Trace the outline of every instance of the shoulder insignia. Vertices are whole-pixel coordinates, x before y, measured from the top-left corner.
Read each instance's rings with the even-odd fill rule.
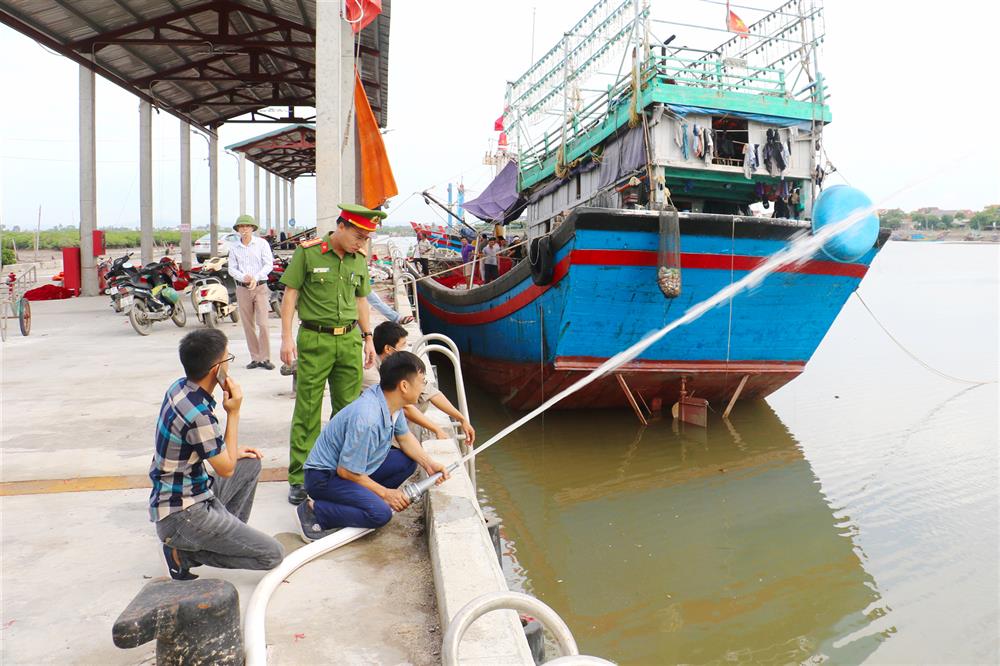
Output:
[[[324,241],[324,242],[321,243],[321,253],[326,253],[330,250],[329,249],[328,243]]]
[[[300,243],[300,247],[305,248],[313,247],[322,243],[325,244],[321,236],[313,239],[311,239]]]

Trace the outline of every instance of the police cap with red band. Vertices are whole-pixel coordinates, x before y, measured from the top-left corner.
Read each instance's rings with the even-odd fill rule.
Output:
[[[340,218],[365,231],[374,232],[383,219],[387,216],[386,212],[378,210],[372,210],[360,205],[352,204],[337,204],[341,211]]]

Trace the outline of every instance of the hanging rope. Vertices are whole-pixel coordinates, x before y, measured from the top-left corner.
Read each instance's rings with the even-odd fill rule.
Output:
[[[877,317],[861,296],[859,292],[855,290],[854,294],[865,308],[875,322],[898,347],[906,354],[923,367],[933,373],[943,378],[953,381],[977,386],[982,385],[996,383],[997,379],[986,381],[976,381],[959,378],[948,374],[936,369],[921,359],[898,340],[885,326]]]

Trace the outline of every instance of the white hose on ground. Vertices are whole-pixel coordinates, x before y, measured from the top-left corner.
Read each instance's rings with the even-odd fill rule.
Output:
[[[244,624],[244,635],[247,666],[266,666],[267,661],[266,638],[266,610],[271,596],[285,578],[310,561],[357,539],[374,530],[370,528],[347,527],[303,547],[286,556],[280,565],[266,574],[257,585],[248,603]]]

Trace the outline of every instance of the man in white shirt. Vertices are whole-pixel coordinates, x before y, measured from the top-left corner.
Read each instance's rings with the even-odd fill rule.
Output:
[[[231,245],[228,257],[228,271],[237,283],[236,293],[239,312],[251,358],[246,369],[261,368],[272,370],[276,367],[270,362],[270,350],[268,320],[270,291],[267,285],[268,275],[273,269],[274,258],[269,243],[263,239],[254,235],[259,225],[251,215],[241,215],[237,219],[233,229],[240,234],[240,241]]]

